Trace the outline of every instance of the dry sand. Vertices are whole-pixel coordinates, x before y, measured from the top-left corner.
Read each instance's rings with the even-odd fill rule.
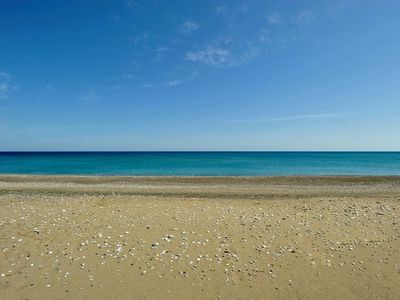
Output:
[[[400,177],[239,177],[201,178],[185,177],[88,177],[0,176],[0,299],[186,299],[190,298],[231,299],[400,299]]]

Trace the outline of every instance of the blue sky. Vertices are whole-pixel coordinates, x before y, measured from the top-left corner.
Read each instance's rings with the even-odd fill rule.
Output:
[[[0,5],[0,150],[400,150],[400,1],[174,1],[170,0],[74,1],[16,1],[3,1]]]

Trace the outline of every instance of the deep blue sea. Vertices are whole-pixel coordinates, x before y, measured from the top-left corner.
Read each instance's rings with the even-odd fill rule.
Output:
[[[80,175],[158,175],[221,176],[225,175],[240,176],[285,175],[400,175],[400,152],[0,152],[0,174],[61,174]]]

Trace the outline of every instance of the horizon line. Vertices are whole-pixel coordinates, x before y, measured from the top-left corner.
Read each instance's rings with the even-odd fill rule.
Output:
[[[392,153],[400,152],[400,150],[0,150],[0,153],[180,153],[178,152],[185,153],[202,153],[219,152],[223,153],[230,152],[238,152],[236,153],[245,152],[265,153],[292,152],[361,152],[369,153],[373,152],[377,153],[382,152],[394,152]]]

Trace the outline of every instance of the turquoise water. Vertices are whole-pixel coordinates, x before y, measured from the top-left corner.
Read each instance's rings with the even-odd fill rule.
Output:
[[[187,175],[198,176],[202,175],[213,176],[231,175],[236,176],[285,175],[400,175],[400,152],[0,152],[0,174],[59,174],[82,175]]]

